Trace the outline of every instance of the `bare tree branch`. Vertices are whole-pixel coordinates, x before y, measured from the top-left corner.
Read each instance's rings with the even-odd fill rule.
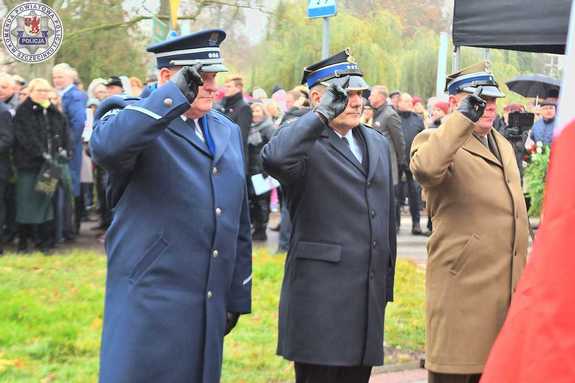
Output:
[[[227,6],[239,8],[244,8],[255,9],[263,13],[272,14],[272,12],[267,11],[260,5],[252,5],[250,1],[246,2],[236,1],[233,2],[221,0],[199,0],[195,11],[191,15],[179,16],[177,20],[196,20],[205,8],[211,6]],[[148,20],[152,19],[152,16],[138,16],[125,21],[114,23],[98,25],[78,30],[67,34],[66,37],[66,41],[70,41],[75,39],[86,33],[90,33],[121,28],[128,28],[144,20]],[[170,21],[170,15],[158,15],[157,18],[164,21]]]

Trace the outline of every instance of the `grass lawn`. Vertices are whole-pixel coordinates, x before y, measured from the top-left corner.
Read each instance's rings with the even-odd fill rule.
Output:
[[[0,382],[53,382],[80,383],[97,381],[99,341],[101,331],[105,273],[105,259],[100,253],[89,251],[72,251],[63,256],[45,257],[41,255],[23,256],[5,256],[0,259]],[[275,355],[277,333],[277,307],[283,270],[284,256],[269,256],[266,250],[257,249],[254,254],[253,314],[240,318],[238,326],[226,340],[222,382],[230,383],[293,382],[292,365]],[[399,261],[396,276],[395,302],[389,305],[386,314],[386,350],[392,358],[391,362],[404,361],[424,348],[424,273],[408,261]]]

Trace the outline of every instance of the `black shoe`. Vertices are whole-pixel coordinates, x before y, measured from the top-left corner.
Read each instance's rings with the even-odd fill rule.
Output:
[[[422,229],[421,228],[419,224],[414,224],[412,227],[412,234],[415,235],[423,235]]]

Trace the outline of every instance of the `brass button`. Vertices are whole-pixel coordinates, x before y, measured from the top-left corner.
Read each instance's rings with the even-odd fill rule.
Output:
[[[372,245],[374,249],[376,246],[377,242],[375,241],[373,241]]]
[[[212,174],[215,176],[219,174],[219,172],[218,168],[214,166],[212,169]]]
[[[211,291],[208,291],[207,294],[207,298],[210,299],[214,296],[213,295]]]
[[[218,208],[215,209],[215,212],[217,216],[220,216],[222,213],[222,209],[218,207]]]
[[[375,218],[376,214],[375,210],[371,210],[371,217],[374,218]]]
[[[170,98],[165,98],[163,101],[164,105],[167,107],[171,107],[173,104],[173,100]]]
[[[213,250],[212,254],[213,258],[217,258],[219,254],[218,250]]]

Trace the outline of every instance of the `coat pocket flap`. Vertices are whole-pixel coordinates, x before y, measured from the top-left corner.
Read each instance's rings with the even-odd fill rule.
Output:
[[[168,244],[161,233],[160,235],[144,253],[134,267],[130,275],[129,280],[132,282],[137,282],[160,256],[167,249]]]
[[[337,244],[331,244],[316,242],[311,242],[299,241],[295,247],[295,257],[299,259],[306,259],[324,261],[336,263],[341,262],[341,252],[342,246]]]

